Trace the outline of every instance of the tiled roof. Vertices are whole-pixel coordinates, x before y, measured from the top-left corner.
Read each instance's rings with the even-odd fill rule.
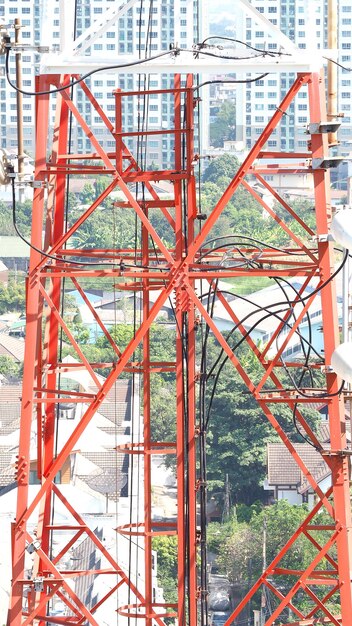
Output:
[[[29,258],[29,247],[26,243],[22,241],[20,237],[16,236],[0,236],[0,258]]]
[[[86,475],[78,475],[78,477],[86,483],[92,489],[106,495],[108,494],[111,499],[116,499],[122,495],[125,495],[128,478],[128,456],[117,452],[116,450],[109,450],[105,452],[82,452],[81,455],[88,459],[98,467],[97,471]]]
[[[25,344],[24,340],[19,339],[15,337],[12,337],[4,333],[0,333],[0,354],[3,355],[9,356],[18,362],[22,362],[24,359],[24,354]]]
[[[117,500],[121,495],[126,495],[128,477],[128,465],[129,459],[128,455],[119,452],[111,448],[103,452],[91,451],[81,451],[82,455],[97,466],[98,470],[92,474],[84,475],[79,475],[79,478],[85,482],[91,488],[105,495],[109,493],[109,498]],[[110,440],[114,441],[113,436],[115,434],[120,436],[129,434],[129,428],[121,424],[131,420],[131,400],[132,386],[130,380],[121,379],[116,381],[112,388],[108,393],[106,398],[99,408],[99,413],[112,422],[111,427],[105,425],[99,429],[105,432]],[[88,390],[96,393],[97,389],[92,386]]]
[[[2,385],[0,388],[0,435],[6,435],[15,431],[19,428],[20,424],[21,403],[22,387],[21,385]]]
[[[123,402],[116,403],[104,401],[99,408],[99,412],[105,417],[115,424],[121,424],[122,421],[129,421],[131,414],[130,404]]]
[[[0,489],[5,486],[9,485],[10,483],[14,482],[14,468],[11,464],[13,453],[9,448],[4,446],[0,446]]]
[[[4,402],[9,402],[20,401],[22,397],[22,387],[21,383],[16,385],[4,385],[0,386],[0,404]]]
[[[299,485],[301,482],[301,471],[293,457],[289,451],[283,443],[269,443],[267,447],[268,484],[273,486],[286,485]],[[321,454],[314,448],[310,445],[305,443],[295,443],[294,447],[313,476],[316,476],[327,469],[327,465],[323,460]]]

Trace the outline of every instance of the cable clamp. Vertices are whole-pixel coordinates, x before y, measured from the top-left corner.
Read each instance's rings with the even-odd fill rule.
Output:
[[[276,107],[276,110],[282,113],[283,115],[288,116],[288,113],[279,107]]]
[[[37,592],[43,592],[44,590],[44,577],[39,576],[33,579],[34,589]]]
[[[320,371],[325,374],[334,373],[334,370],[332,366],[330,365],[323,365],[325,366],[321,366]]]
[[[312,237],[312,241],[315,241],[319,243],[325,243],[329,241],[334,241],[334,238],[331,233],[322,233],[324,234],[319,234]]]
[[[33,181],[28,181],[28,184],[34,189],[46,188],[47,187],[47,183],[46,181],[32,180]]]
[[[31,543],[27,545],[26,549],[29,554],[32,554],[37,551],[41,547],[41,543],[40,540],[36,539]]]

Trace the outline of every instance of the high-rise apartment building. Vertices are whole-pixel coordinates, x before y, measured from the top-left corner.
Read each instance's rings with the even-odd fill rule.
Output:
[[[327,19],[328,5],[327,0],[250,0],[252,5],[301,49],[313,54],[316,50],[327,48]],[[296,76],[288,73],[271,74],[265,78],[254,83],[249,83],[244,87],[239,86],[236,92],[236,139],[242,140],[248,149],[260,134]],[[268,147],[277,151],[304,150],[307,144],[306,128],[308,120],[308,110],[307,93],[303,89],[289,109],[288,115],[283,117],[280,129],[275,130],[270,138]],[[268,36],[264,28],[257,23],[253,17],[247,17],[238,5],[233,20],[236,38],[257,49],[278,52],[280,47],[273,37]],[[352,136],[351,112],[352,108],[352,80],[350,71],[339,68],[338,75],[338,109],[344,116],[339,133],[340,146],[339,153],[346,156],[351,152],[350,143]],[[352,0],[338,0],[338,33],[339,63],[352,68]]]
[[[85,51],[85,55],[101,59],[102,65],[128,62],[132,56],[144,58],[169,49],[174,43],[182,48],[191,48],[198,37],[200,18],[196,7],[202,5],[194,0],[136,0],[133,6],[113,25]],[[22,23],[21,35],[23,43],[34,45],[45,44],[59,51],[60,33],[60,11],[59,0],[0,0],[0,23],[9,24],[9,33],[13,36],[13,22],[16,17],[20,18]],[[139,88],[162,89],[173,87],[174,75],[152,75],[146,78],[128,74],[118,76],[111,73],[95,73],[87,82],[97,100],[113,123],[115,119],[115,101],[114,90],[118,88],[128,91]],[[142,117],[149,130],[167,128],[173,115],[173,103],[171,94],[152,94],[148,100],[148,113],[144,112],[142,104],[136,111],[136,98],[126,98],[123,114],[123,128],[128,131],[135,130]],[[5,76],[0,76],[1,146],[16,153],[17,139],[16,92],[8,85]],[[75,97],[78,109],[104,148],[110,151],[116,145],[114,139],[103,124],[101,119],[86,98],[82,90],[78,86]],[[87,29],[111,7],[116,0],[76,0],[75,28],[77,37]],[[147,162],[153,162],[161,168],[170,166],[173,154],[173,140],[171,136],[155,136],[147,138]],[[23,113],[25,151],[34,155],[34,97],[24,96]],[[35,91],[35,74],[39,72],[40,53],[33,51],[27,51],[22,54],[23,68],[23,89],[29,91]],[[72,151],[83,152],[92,148],[82,128],[74,124],[72,130]],[[15,81],[15,54],[10,54],[10,76]],[[133,139],[125,139],[130,148],[134,148]],[[55,114],[55,101],[52,106],[52,122]],[[4,66],[4,57],[0,57],[0,63]]]

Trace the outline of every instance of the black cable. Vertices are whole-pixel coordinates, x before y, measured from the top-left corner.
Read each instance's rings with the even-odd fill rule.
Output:
[[[5,62],[5,71],[8,84],[15,90],[25,95],[34,96],[55,94],[66,90],[80,83],[96,73],[113,69],[120,69],[137,66],[146,62],[150,62],[169,55],[178,55],[180,51],[178,48],[173,48],[167,51],[159,53],[150,57],[123,64],[119,64],[107,66],[103,66],[88,72],[76,80],[70,81],[67,85],[56,88],[52,90],[47,90],[35,92],[31,92],[23,90],[18,87],[11,81],[9,67],[9,59],[10,49],[6,49]]]
[[[334,64],[344,70],[348,72],[352,72],[352,68],[347,67],[341,64],[335,60],[329,58],[329,57],[324,56],[321,58],[323,58]]]
[[[262,79],[268,76],[270,72],[268,72],[251,79],[242,79],[244,80],[236,79],[222,79],[224,80],[219,79],[206,81],[202,83],[198,84],[193,87],[194,90],[197,90],[204,86],[214,84],[227,84],[225,83],[234,84],[241,84],[257,82],[257,81]]]
[[[246,42],[241,40],[236,39],[226,36],[207,36],[199,45],[203,46],[206,42],[215,39],[217,39],[234,43],[239,43],[243,45],[247,48],[259,52],[264,52],[260,49],[252,46]],[[292,56],[292,54],[279,51],[265,51],[271,56]]]
[[[248,302],[257,308],[257,310],[251,312],[235,325],[228,335],[227,338],[248,318],[259,311],[268,311],[267,315],[259,319],[242,337],[233,349],[237,349],[241,344],[250,334],[259,323],[271,316],[277,317],[281,322],[285,321],[277,314],[283,312],[287,312],[287,309],[283,309],[275,312],[268,310],[275,306],[279,306],[290,303],[290,304],[294,304],[294,302],[288,301],[275,303],[266,307],[261,307],[247,298],[246,297],[228,292],[235,296]],[[224,359],[216,376],[211,396],[210,405],[208,411],[206,427],[209,421],[211,405],[214,397],[216,385],[221,371],[229,357],[227,355]],[[316,292],[324,288],[342,268],[346,261],[349,252],[336,272],[322,285],[316,290],[301,299],[303,301],[309,298]],[[309,396],[307,397],[325,398],[340,394],[343,388],[343,384],[338,391],[333,394],[324,393],[319,395]],[[304,342],[306,342],[319,358],[321,357],[312,345],[307,339],[296,330],[296,334],[298,334]],[[211,376],[224,351],[223,348],[209,372],[208,376]],[[300,395],[304,395],[292,380],[295,389]],[[284,324],[288,324],[286,320]]]
[[[111,267],[114,263],[114,259],[111,259],[111,262],[82,262],[70,260],[60,256],[48,253],[32,244],[20,231],[17,224],[16,209],[15,182],[13,178],[11,182],[12,186],[12,216],[13,226],[16,233],[21,240],[32,249],[47,258],[57,261],[72,265],[82,266],[106,266]],[[129,268],[164,271],[169,271],[169,269],[165,267],[166,268],[155,266],[145,266],[124,262],[126,261],[121,261],[121,268]],[[105,256],[101,258],[106,258],[106,253]]]
[[[227,60],[239,60],[237,61],[248,60],[257,58],[261,58],[272,55],[268,52],[263,50],[260,54],[253,55],[247,56],[232,56],[217,54],[196,49],[192,51],[197,55],[197,59],[199,54],[209,57]]]
[[[52,90],[34,91],[26,91],[18,87],[11,79],[10,75],[9,60],[11,47],[7,49],[5,55],[5,69],[6,79],[9,85],[15,90],[23,95],[34,96],[55,94],[66,90],[80,83],[93,75],[102,71],[106,71],[114,69],[121,69],[138,66],[146,62],[150,62],[169,55],[177,56],[181,52],[194,52],[194,50],[180,49],[175,47],[167,51],[142,59],[135,60],[128,63],[105,66],[103,66],[86,73],[76,80],[70,81],[67,85],[63,85]],[[242,60],[260,57],[270,56],[270,53],[263,51],[260,55],[245,57],[231,57],[224,55],[218,55],[200,50],[198,53],[207,56],[224,59],[233,60]]]
[[[214,241],[231,239],[235,238],[244,239],[255,243],[265,247],[266,248],[281,252],[283,252],[283,249],[266,243],[254,238],[245,235],[239,234],[234,233],[233,235],[221,236],[215,237],[204,242],[201,248],[204,248]],[[285,254],[289,255],[298,256],[296,255],[302,256],[303,252],[298,250],[296,251],[285,251]],[[239,245],[243,242],[237,240],[234,245]],[[225,245],[231,245],[232,242],[228,242],[230,243]],[[200,259],[204,257],[206,255],[202,255]],[[219,248],[224,247],[223,245]],[[211,248],[210,252],[213,250]]]
[[[306,351],[306,347],[300,336],[300,341],[301,347],[304,357],[303,371],[300,376],[300,380],[298,386],[302,384],[307,368],[309,370],[311,382],[312,387],[314,387],[314,380],[312,374],[311,368],[309,368],[309,358],[311,349],[309,344],[307,353]],[[289,305],[289,300],[288,295],[285,290],[281,284],[281,282],[285,282],[295,293],[299,300],[297,301],[301,302],[301,295],[299,291],[288,281],[280,278],[274,277],[274,280],[284,295]],[[308,310],[305,316],[307,316],[308,334],[308,340],[311,345],[312,342],[312,329],[310,315]],[[292,309],[289,317],[286,321],[287,323],[292,315],[296,323],[297,319],[294,309]],[[283,329],[282,329],[277,336],[276,341],[277,349],[279,349],[278,344],[278,340],[281,334]]]

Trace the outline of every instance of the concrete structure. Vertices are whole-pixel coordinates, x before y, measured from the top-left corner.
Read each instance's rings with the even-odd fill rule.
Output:
[[[267,77],[245,86],[236,85],[236,91],[229,85],[214,86],[215,97],[221,104],[225,94],[236,103],[236,139],[244,142],[248,150],[260,134],[294,79],[294,73],[271,74]],[[282,31],[301,50],[311,50],[313,54],[316,49],[323,49],[327,47],[327,0],[312,2],[304,0],[249,0],[255,9],[273,25]],[[280,151],[305,150],[307,146],[306,128],[308,120],[308,109],[307,92],[303,89],[282,120],[281,127],[274,132],[268,143],[268,149]],[[243,3],[235,3],[234,9],[223,17],[232,36],[257,49],[278,52],[280,48],[280,38],[269,34],[264,24],[244,10]],[[351,121],[352,109],[352,84],[349,71],[339,68],[338,73],[338,110],[344,115],[339,133],[340,146],[339,154],[347,157],[351,151],[352,125]],[[352,0],[339,0],[338,35],[339,62],[346,67],[351,67],[351,45]],[[220,43],[226,47],[232,44],[213,40],[209,43]],[[347,174],[341,174],[340,178],[347,178]],[[253,74],[248,74],[248,78],[253,78]]]
[[[101,67],[108,63],[127,63],[132,55],[143,58],[169,49],[176,41],[180,47],[190,49],[197,38],[198,21],[195,8],[197,4],[192,0],[164,1],[152,4],[149,20],[149,3],[137,2],[90,47],[84,53],[101,61]],[[0,0],[0,21],[11,25],[16,17],[20,18],[23,26],[21,35],[24,43],[34,45],[46,45],[58,52],[60,48],[60,0]],[[127,74],[118,78],[101,72],[93,75],[88,82],[95,97],[111,121],[115,123],[115,107],[114,90],[118,88],[132,91],[145,83],[143,78]],[[0,79],[0,127],[1,147],[6,148],[12,153],[16,153],[17,143],[17,125],[16,94],[3,75]],[[77,38],[113,6],[114,0],[77,0],[76,32]],[[114,149],[115,141],[87,100],[82,90],[77,87],[76,100],[77,107],[105,150]],[[173,115],[173,100],[170,93],[152,96],[153,102],[149,102],[149,116],[145,122],[150,130],[162,127],[167,128]],[[148,163],[157,163],[160,168],[169,166],[173,156],[173,138],[166,136],[162,139],[156,136],[148,139]],[[23,104],[24,144],[25,152],[34,155],[34,98],[25,95]],[[41,55],[27,50],[22,56],[23,66],[23,90],[35,91],[35,76],[38,72]],[[138,125],[142,123],[144,112],[141,103],[138,111],[130,98],[124,112],[123,126],[126,131],[136,130]],[[72,136],[72,151],[82,152],[91,150],[90,142],[79,125],[73,125]],[[173,74],[158,75],[146,79],[146,87],[165,89],[173,86]],[[15,79],[15,54],[10,54],[10,78]],[[135,142],[133,138],[127,141],[128,148],[135,149]],[[55,102],[53,98],[52,109],[52,122],[54,122]],[[0,67],[5,64],[3,55],[0,59]]]

